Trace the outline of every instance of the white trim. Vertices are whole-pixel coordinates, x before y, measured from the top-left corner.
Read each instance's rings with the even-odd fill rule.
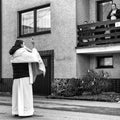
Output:
[[[103,53],[120,53],[120,44],[118,45],[113,46],[111,45],[112,46],[107,46],[95,47],[81,48],[77,48],[76,51],[77,54],[90,54]]]

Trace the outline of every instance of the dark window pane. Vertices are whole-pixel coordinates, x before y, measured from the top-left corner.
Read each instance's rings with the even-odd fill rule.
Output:
[[[37,12],[37,32],[46,31],[50,30],[51,28],[51,14],[50,7],[45,7],[47,8],[38,9]]]
[[[103,58],[99,60],[99,64],[100,66],[104,66],[104,58]]]
[[[24,13],[21,14],[21,22],[22,20],[21,25],[21,35],[32,33],[34,32],[34,12],[32,11]]]
[[[113,57],[98,57],[97,60],[97,67],[100,68],[105,68],[103,67],[108,68],[106,67],[110,68],[108,67],[113,67]]]

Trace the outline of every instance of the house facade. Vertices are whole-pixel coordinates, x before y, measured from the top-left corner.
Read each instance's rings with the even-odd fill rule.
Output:
[[[110,78],[115,78],[119,79],[120,77],[120,71],[119,73],[120,67],[119,61],[120,57],[119,45],[119,38],[117,44],[115,44],[112,42],[107,42],[107,44],[101,44],[97,45],[93,43],[92,42],[92,46],[87,44],[83,47],[78,46],[76,49],[77,57],[77,76],[80,76],[85,74],[88,69],[92,69],[96,71],[103,70],[109,73],[110,74]],[[80,12],[80,7],[78,6],[82,5],[81,6],[84,11],[85,12],[79,13],[78,14],[77,25],[85,24],[82,22],[87,21],[88,21],[88,24],[90,24],[91,28],[99,27],[103,25],[105,26],[109,24],[107,18],[107,16],[109,12],[111,9],[111,4],[112,2],[116,3],[118,8],[120,8],[120,4],[119,0],[87,0],[83,1],[79,0],[80,3],[76,5]],[[100,35],[103,36],[104,36],[105,32],[104,32]],[[103,41],[108,40],[110,39],[103,39]],[[84,63],[84,67],[85,68],[81,69],[83,65]],[[117,23],[119,21],[114,21],[114,23]],[[102,30],[105,31],[105,28]],[[95,42],[95,38],[93,37],[94,40]],[[112,40],[115,41],[115,40],[116,39]],[[91,44],[90,41],[89,44]],[[101,66],[99,65],[100,63],[101,65]],[[100,6],[101,8],[98,7]],[[105,38],[107,38],[106,36]],[[98,39],[97,37],[96,39]],[[83,16],[85,17],[82,17]],[[81,18],[83,19],[80,19]],[[97,23],[99,24],[96,24]]]
[[[56,79],[79,78],[86,74],[89,69],[93,69],[96,71],[103,70],[109,72],[111,78],[115,78],[120,79],[120,66],[119,62],[120,56],[119,43],[115,44],[111,44],[95,45],[97,44],[88,45],[88,43],[81,43],[80,34],[82,33],[79,31],[81,27],[84,27],[84,20],[89,22],[88,26],[94,27],[98,25],[97,21],[101,21],[99,23],[104,25],[106,24],[105,20],[105,15],[107,15],[110,9],[111,0],[106,0],[104,3],[103,0],[30,0],[32,1],[26,0],[20,0],[22,1],[14,0],[2,0],[1,9],[1,28],[0,26],[1,32],[1,59],[1,74],[0,72],[1,78],[1,91],[9,91],[11,88],[8,83],[12,84],[12,67],[10,61],[11,56],[9,54],[9,50],[16,40],[19,39],[23,40],[28,47],[31,48],[31,39],[34,39],[37,48],[44,61],[47,71],[46,76],[44,79],[39,75],[33,88],[39,88],[33,92],[45,91],[39,94],[46,95],[51,94],[50,89],[51,81]],[[119,8],[120,4],[119,0],[112,1],[116,3]],[[106,4],[110,5],[106,8]],[[39,82],[41,86],[37,86]],[[103,10],[107,10],[104,13]],[[92,20],[95,23],[91,23]],[[47,88],[46,92],[44,88]],[[42,79],[41,82],[38,80]],[[99,7],[102,5],[102,8]]]

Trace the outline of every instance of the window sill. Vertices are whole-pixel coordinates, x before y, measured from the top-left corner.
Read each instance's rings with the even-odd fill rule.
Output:
[[[49,31],[45,31],[34,33],[27,34],[21,35],[20,34],[17,38],[27,37],[39,35],[42,35],[51,33],[51,30],[47,30]]]
[[[96,69],[111,69],[115,67],[112,66],[99,66],[101,67],[96,67]]]

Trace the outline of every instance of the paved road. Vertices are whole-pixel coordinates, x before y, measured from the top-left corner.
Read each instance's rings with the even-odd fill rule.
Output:
[[[34,100],[35,112],[33,117],[27,118],[23,118],[21,119],[24,120],[120,120],[120,103],[116,103],[98,102],[81,101],[73,100],[63,100],[51,99],[47,99],[39,97],[35,97]],[[20,119],[22,118],[17,117],[13,117],[11,114],[11,97],[0,97],[0,120],[15,120]]]

